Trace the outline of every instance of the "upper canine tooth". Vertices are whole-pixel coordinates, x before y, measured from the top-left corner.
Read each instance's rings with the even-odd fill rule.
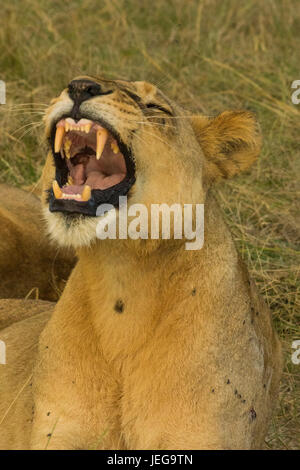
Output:
[[[56,199],[60,199],[61,198],[63,193],[62,193],[61,189],[58,184],[56,180],[54,180],[52,186],[54,194]]]
[[[105,129],[103,128],[97,131],[96,155],[96,159],[99,160],[101,156],[105,146],[108,136],[108,131]]]
[[[111,148],[114,154],[120,153],[118,152],[120,151],[117,143],[115,142],[117,141],[112,141],[111,144]]]
[[[91,197],[91,187],[89,185],[85,185],[83,191],[81,195],[81,197],[83,201],[88,201]]]
[[[55,153],[57,153],[60,151],[64,134],[65,134],[65,130],[64,126],[58,126],[56,130],[55,140],[54,149]]]

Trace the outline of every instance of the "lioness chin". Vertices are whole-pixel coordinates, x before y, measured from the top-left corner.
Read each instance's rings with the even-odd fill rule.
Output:
[[[65,449],[250,449],[262,447],[269,419],[276,399],[281,370],[281,348],[272,327],[270,311],[258,295],[239,256],[210,189],[214,182],[234,175],[250,166],[259,154],[261,138],[254,116],[248,112],[225,112],[214,118],[189,115],[154,86],[145,82],[114,81],[84,76],[74,79],[48,109],[45,124],[50,148],[43,174],[43,207],[51,237],[63,246],[72,246],[77,250],[78,262],[50,318],[41,306],[40,314],[12,325],[4,331],[8,354],[8,365],[1,368],[0,448]],[[118,212],[119,196],[127,196],[129,204],[141,204],[147,208],[154,204],[205,204],[204,248],[191,251],[185,249],[185,239],[97,239],[97,209],[102,203],[109,204]]]

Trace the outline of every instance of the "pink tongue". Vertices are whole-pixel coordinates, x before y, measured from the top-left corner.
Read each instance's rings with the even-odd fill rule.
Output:
[[[85,180],[85,169],[84,164],[77,164],[77,165],[72,167],[70,173],[75,185],[80,185],[84,184]]]
[[[87,184],[92,187],[90,188],[97,189],[101,189],[103,188],[103,184],[102,183],[105,177],[105,175],[100,173],[97,171],[90,171],[87,176],[86,184]]]
[[[70,186],[64,186],[63,189],[63,193],[66,194],[70,194],[74,195],[77,194],[81,194],[83,190],[84,186],[82,185],[74,185]]]

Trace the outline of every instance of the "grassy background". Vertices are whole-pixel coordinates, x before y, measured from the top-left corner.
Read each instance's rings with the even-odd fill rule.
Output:
[[[300,142],[299,124],[300,108],[291,103],[291,82],[300,78],[299,56],[300,4],[298,0],[168,0],[80,0],[69,2],[41,0],[11,0],[1,4],[0,33],[0,78],[7,82],[7,105],[0,108],[0,180],[19,186],[34,182],[40,174],[44,158],[41,119],[45,106],[76,74],[89,73],[120,78],[143,79],[156,83],[171,97],[192,110],[212,114],[228,109],[248,108],[257,112],[264,136],[264,147],[259,161],[247,175],[243,175],[215,189],[240,250],[272,311],[276,327],[283,340],[286,362],[279,405],[266,443],[269,448],[300,448],[300,367],[291,363],[292,341],[300,338],[299,286],[299,253],[296,246],[299,241],[299,208],[296,197],[299,180]]]

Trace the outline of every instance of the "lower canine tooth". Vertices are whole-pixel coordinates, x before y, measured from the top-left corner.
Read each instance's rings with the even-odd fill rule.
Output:
[[[65,134],[65,130],[64,126],[58,126],[56,130],[55,140],[54,149],[55,153],[61,152],[60,151],[61,147],[64,134]]]
[[[52,186],[54,194],[56,199],[60,199],[61,198],[63,193],[62,193],[61,189],[58,184],[56,180],[54,180]]]
[[[97,131],[96,153],[96,159],[98,160],[100,159],[106,143],[108,136],[108,131],[104,128]]]
[[[85,186],[81,195],[82,200],[84,201],[88,201],[90,199],[91,195],[91,187],[89,185],[85,185]]]

